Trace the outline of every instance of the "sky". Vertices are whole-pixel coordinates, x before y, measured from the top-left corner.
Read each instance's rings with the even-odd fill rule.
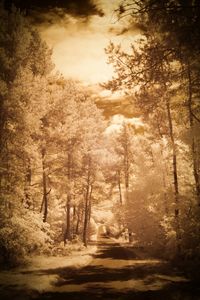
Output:
[[[121,0],[25,0],[5,0],[8,7],[13,4],[22,10],[24,10],[34,26],[38,29],[43,39],[45,40],[49,47],[53,48],[53,60],[55,67],[64,77],[76,80],[81,81],[83,85],[91,87],[94,92],[107,101],[114,99],[122,99],[124,95],[119,92],[113,93],[100,87],[99,83],[106,82],[111,79],[114,74],[112,66],[107,63],[108,58],[105,53],[105,49],[109,44],[110,41],[121,45],[124,50],[129,51],[131,43],[133,43],[140,37],[140,33],[129,23],[127,18],[119,20],[115,11],[123,1]],[[120,103],[115,114],[120,114],[126,117],[126,109]],[[119,128],[119,119],[116,124]],[[111,111],[110,115],[111,119],[113,115]],[[123,120],[119,118],[122,124]]]
[[[45,22],[38,25],[42,36],[49,46],[53,48],[53,60],[55,63],[57,69],[65,76],[80,80],[87,84],[97,84],[111,79],[113,72],[112,66],[107,64],[107,57],[105,53],[105,47],[107,47],[110,41],[122,44],[124,48],[128,48],[133,38],[130,34],[120,34],[126,25],[124,21],[118,22],[114,11],[117,8],[120,1],[118,0],[111,1],[107,0],[94,0],[99,10],[103,12],[102,14],[94,14],[86,17],[67,13],[66,12],[60,20],[52,16],[51,22]]]
[[[137,32],[129,31],[126,30],[128,25],[125,19],[118,21],[115,11],[123,0],[41,0],[28,0],[24,1],[20,0],[7,0],[8,5],[15,4],[16,6],[26,10],[33,23],[39,30],[42,37],[53,50],[53,60],[57,69],[66,77],[81,81],[86,85],[96,85],[101,82],[105,82],[112,78],[113,72],[112,66],[107,64],[107,57],[105,53],[105,47],[107,47],[110,41],[117,43],[121,43],[124,49],[128,49],[130,45],[137,37]]]

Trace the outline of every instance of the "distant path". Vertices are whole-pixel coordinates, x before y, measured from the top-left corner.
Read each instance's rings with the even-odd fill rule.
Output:
[[[40,269],[24,272],[24,276],[33,283],[35,279],[39,280],[35,286],[39,288],[40,281],[42,287],[41,292],[28,289],[25,285],[19,289],[16,285],[5,288],[3,296],[0,292],[0,300],[27,300],[31,299],[58,300],[93,300],[97,299],[108,300],[108,299],[119,300],[127,299],[132,300],[200,300],[200,291],[183,277],[166,262],[152,259],[147,260],[139,258],[139,250],[135,250],[128,245],[121,246],[119,243],[107,238],[101,238],[98,242],[97,252],[93,255],[93,259],[90,264],[82,268],[65,266],[63,267]],[[44,287],[45,279],[48,284]],[[83,255],[83,261],[86,256]]]
[[[173,270],[170,270],[167,263],[157,260],[142,260],[138,258],[133,250],[127,247],[123,247],[119,244],[107,238],[102,238],[98,243],[98,249],[91,264],[81,269],[76,269],[70,268],[57,270],[57,274],[59,275],[59,279],[50,292],[40,295],[39,299],[67,299],[71,300],[75,299],[79,300],[107,299],[124,300],[122,299],[143,300],[147,299],[156,300],[200,300],[200,294],[195,296],[191,284]],[[50,270],[48,274],[52,274]]]

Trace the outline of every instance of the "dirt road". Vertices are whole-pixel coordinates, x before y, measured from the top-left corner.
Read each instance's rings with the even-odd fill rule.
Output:
[[[174,269],[169,267],[168,263],[162,261],[150,259],[141,259],[137,256],[135,251],[129,247],[125,247],[107,238],[102,238],[98,243],[98,251],[95,253],[92,261],[89,265],[82,268],[74,268],[74,267],[40,270],[40,276],[50,276],[54,275],[54,279],[48,289],[41,292],[35,291],[23,291],[12,294],[12,299],[47,299],[52,300],[67,299],[71,300],[78,299],[82,300],[105,299],[110,299],[121,300],[125,299],[142,300],[172,300],[200,300],[200,290],[194,288],[190,282]],[[4,299],[11,299],[9,295],[9,297]]]

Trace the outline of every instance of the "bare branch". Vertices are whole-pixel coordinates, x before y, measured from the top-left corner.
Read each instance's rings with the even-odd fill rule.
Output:
[[[192,112],[191,112],[193,117],[194,117],[196,121],[200,123],[200,119]]]

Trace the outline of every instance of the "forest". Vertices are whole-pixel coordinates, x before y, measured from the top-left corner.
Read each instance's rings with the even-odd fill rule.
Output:
[[[105,225],[107,235],[116,239],[128,232],[129,239],[146,250],[150,257],[165,259],[188,270],[198,277],[198,268],[200,264],[200,127],[200,63],[200,6],[198,1],[167,0],[163,1],[146,0],[142,1],[123,1],[115,12],[118,21],[129,18],[128,32],[136,30],[140,32],[140,37],[135,44],[131,44],[128,53],[119,45],[112,42],[105,48],[109,64],[114,67],[114,78],[100,85],[113,92],[122,91],[130,103],[139,122],[132,122],[127,117],[116,130],[111,129],[112,117],[102,109],[102,99],[90,89],[79,82],[63,76],[56,68],[52,59],[53,50],[47,46],[24,12],[13,6],[9,11],[0,6],[0,264],[2,268],[10,268],[24,264],[29,256],[41,254],[47,256],[65,255],[70,247],[75,244],[87,247],[92,239],[97,239],[99,226]]]

